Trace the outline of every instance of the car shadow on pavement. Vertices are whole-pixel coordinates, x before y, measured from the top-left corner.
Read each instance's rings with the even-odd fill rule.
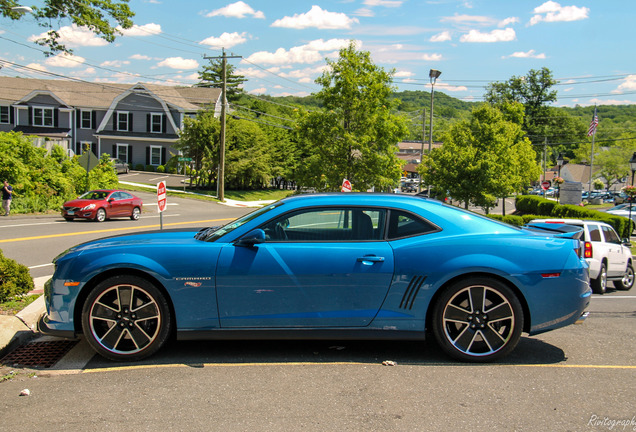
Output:
[[[380,364],[384,362],[393,362],[394,364],[415,366],[446,365],[450,366],[475,364],[455,361],[444,354],[434,341],[305,341],[265,341],[261,340],[255,341],[246,340],[242,341],[172,341],[159,352],[149,358],[136,362],[114,362],[95,355],[84,369],[98,369],[124,366],[165,365],[180,364],[193,367],[201,367],[212,364],[238,365],[243,364],[294,364],[335,363]],[[513,353],[493,364],[507,365],[526,364],[552,364],[566,361],[566,356],[561,349],[539,340],[531,338],[522,338]]]

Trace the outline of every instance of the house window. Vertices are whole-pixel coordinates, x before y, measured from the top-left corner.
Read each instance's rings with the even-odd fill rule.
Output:
[[[128,153],[129,145],[127,144],[117,144],[117,149],[116,158],[119,159],[124,162],[128,163],[131,161],[128,159],[129,155],[129,151]]]
[[[81,110],[81,123],[80,127],[83,129],[91,129],[93,128],[92,123],[92,111]]]
[[[39,108],[33,107],[33,126],[53,126],[54,121],[53,120],[53,116],[54,116],[52,108]]]
[[[159,146],[150,146],[150,164],[153,165],[161,165],[161,158],[162,148]]]
[[[151,113],[150,132],[155,133],[162,133],[163,114]]]
[[[127,112],[117,112],[117,130],[120,131],[129,131],[129,113]]]
[[[8,106],[0,106],[0,123],[9,123],[10,121],[10,111],[9,113],[10,107]]]

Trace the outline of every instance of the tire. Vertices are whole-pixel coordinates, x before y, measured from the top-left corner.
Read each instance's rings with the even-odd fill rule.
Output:
[[[107,217],[106,212],[103,208],[101,208],[97,210],[95,217],[95,221],[99,222],[103,222],[105,221]]]
[[[478,277],[460,281],[446,288],[434,306],[432,328],[435,339],[444,352],[455,359],[472,362],[490,362],[509,354],[516,346],[520,339],[524,320],[522,307],[517,297],[510,288],[496,280],[484,277]]]
[[[613,283],[616,289],[625,291],[629,290],[633,287],[635,280],[634,270],[631,263],[627,265],[626,271],[621,280],[614,281]]]
[[[132,213],[130,217],[131,220],[139,220],[140,216],[140,211],[139,207],[134,207]]]
[[[127,275],[122,275],[109,278],[98,284],[87,297],[82,309],[82,323],[84,336],[93,349],[102,356],[108,359],[118,361],[135,361],[152,355],[164,345],[170,335],[172,326],[170,309],[165,297],[157,287],[143,278]]]
[[[607,275],[606,264],[603,262],[601,265],[598,277],[591,280],[591,287],[593,292],[597,294],[603,294],[606,292],[607,282]]]
[[[69,222],[73,221],[75,219],[72,217],[64,217],[65,220]]]

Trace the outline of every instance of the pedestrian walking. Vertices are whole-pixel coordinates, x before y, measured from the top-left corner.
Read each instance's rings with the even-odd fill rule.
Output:
[[[9,216],[13,190],[12,186],[9,184],[7,180],[4,180],[4,185],[2,191],[2,206],[4,210],[4,216]]]

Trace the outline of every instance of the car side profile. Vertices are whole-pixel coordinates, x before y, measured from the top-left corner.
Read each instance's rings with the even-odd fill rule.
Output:
[[[62,217],[67,221],[72,221],[75,219],[87,219],[102,222],[108,219],[120,217],[128,217],[132,220],[138,220],[141,214],[143,207],[143,203],[141,199],[126,191],[120,190],[93,190],[85,193],[74,200],[68,201],[63,204],[62,211]]]
[[[138,360],[157,352],[173,334],[180,339],[404,339],[423,340],[428,330],[447,354],[462,361],[489,362],[511,353],[523,333],[538,334],[582,321],[591,296],[587,265],[580,255],[580,230],[548,234],[511,226],[431,199],[399,194],[344,193],[301,195],[287,198],[252,212],[224,226],[192,230],[166,230],[109,237],[75,246],[56,257],[54,274],[45,287],[46,314],[39,322],[42,333],[73,338],[81,334],[100,355],[113,360]]]
[[[607,282],[611,281],[616,289],[623,290],[630,290],[634,284],[634,266],[629,239],[621,239],[611,225],[600,221],[573,219],[536,219],[529,222],[528,226],[536,226],[542,224],[567,224],[583,229],[584,256],[588,264],[592,289],[596,294],[605,294],[607,287]]]

